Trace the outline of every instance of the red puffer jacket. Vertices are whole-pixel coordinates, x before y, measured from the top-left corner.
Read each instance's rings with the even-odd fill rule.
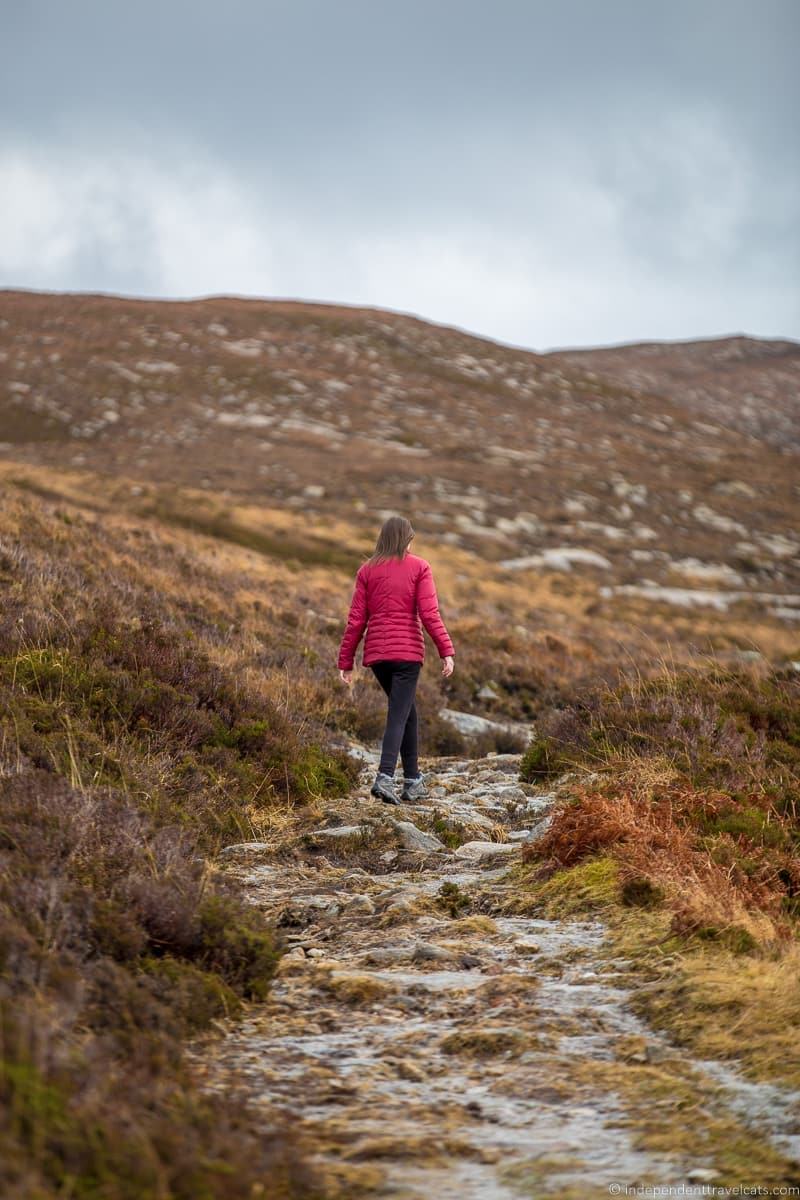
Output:
[[[338,668],[346,670],[353,668],[356,650],[366,626],[366,633],[362,660],[364,667],[383,659],[424,662],[425,652],[423,625],[433,640],[441,658],[454,655],[453,645],[439,612],[437,594],[430,565],[425,559],[407,552],[402,559],[392,558],[374,564],[366,562],[358,569],[347,623],[338,655]]]

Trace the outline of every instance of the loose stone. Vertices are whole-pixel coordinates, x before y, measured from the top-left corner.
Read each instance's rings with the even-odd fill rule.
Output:
[[[503,843],[470,841],[457,848],[454,852],[455,857],[475,861],[484,861],[490,858],[499,857],[505,857],[519,852],[520,848],[518,844],[509,842]]]
[[[411,851],[427,853],[445,850],[444,845],[438,838],[417,828],[413,823],[405,821],[394,821],[393,826],[404,848]]]

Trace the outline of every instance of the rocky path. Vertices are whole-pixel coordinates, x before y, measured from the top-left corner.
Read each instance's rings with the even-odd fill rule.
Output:
[[[708,1195],[711,1184],[777,1185],[800,1180],[791,1164],[800,1154],[798,1113],[776,1089],[746,1083],[717,1064],[691,1062],[629,1012],[625,965],[609,959],[602,925],[594,921],[552,921],[513,914],[515,885],[508,875],[524,840],[538,835],[554,797],[518,783],[519,756],[499,755],[480,760],[437,759],[426,765],[432,799],[424,806],[390,810],[367,795],[375,764],[366,756],[363,786],[299,841],[299,858],[257,845],[230,848],[221,860],[251,901],[276,916],[292,948],[283,959],[270,999],[217,1039],[194,1047],[191,1055],[210,1088],[243,1085],[256,1103],[291,1116],[335,1192],[345,1198],[365,1193],[405,1200],[517,1200],[521,1197],[602,1197],[637,1184],[684,1186],[683,1195]]]

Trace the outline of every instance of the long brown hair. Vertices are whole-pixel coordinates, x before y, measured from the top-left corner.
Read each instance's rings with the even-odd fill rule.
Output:
[[[374,563],[395,557],[402,559],[414,535],[414,530],[410,522],[405,518],[398,516],[393,516],[384,521],[378,536],[375,549],[367,562]]]

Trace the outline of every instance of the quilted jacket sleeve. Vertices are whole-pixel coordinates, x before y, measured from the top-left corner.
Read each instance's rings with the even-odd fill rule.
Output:
[[[426,561],[416,582],[416,607],[423,625],[434,642],[440,657],[454,656],[454,647],[440,614],[436,589],[430,565]]]
[[[342,639],[338,656],[338,668],[345,670],[353,669],[356,650],[366,627],[368,616],[367,605],[366,582],[363,571],[360,567],[356,576],[346,627]]]

